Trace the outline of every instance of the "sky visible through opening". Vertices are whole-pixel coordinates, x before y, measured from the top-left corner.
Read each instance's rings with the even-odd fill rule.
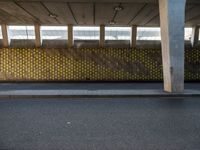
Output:
[[[68,31],[67,26],[41,26],[41,39],[48,40],[68,40],[68,35],[67,37]],[[88,25],[87,27],[81,26],[74,26],[73,29],[74,36],[74,40],[99,40],[100,38],[100,27],[94,26],[89,27]],[[8,35],[9,39],[35,39],[35,35],[34,26],[8,26]],[[131,40],[131,27],[105,27],[105,40]],[[137,30],[137,40],[161,40],[160,29],[161,28],[147,27],[138,27]],[[185,28],[185,40],[190,40],[192,35],[192,28]],[[2,39],[2,33],[1,31],[0,33],[0,39]],[[1,28],[0,26],[0,32]],[[200,36],[199,39],[200,41]]]

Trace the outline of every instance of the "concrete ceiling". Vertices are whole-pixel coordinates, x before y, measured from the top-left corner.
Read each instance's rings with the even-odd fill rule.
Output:
[[[100,0],[39,0],[0,0],[0,23],[4,23],[14,25],[29,25],[37,23],[44,25],[64,25],[68,24],[79,25],[98,25],[103,24],[108,25],[111,20],[115,21],[117,26],[129,26],[133,25],[144,26],[159,26],[159,14],[158,1],[156,0]],[[186,13],[186,26],[200,25],[200,0],[187,0]],[[114,12],[114,7],[118,6],[120,5],[124,8],[122,11]],[[55,14],[58,16],[55,18],[49,17],[49,14]]]

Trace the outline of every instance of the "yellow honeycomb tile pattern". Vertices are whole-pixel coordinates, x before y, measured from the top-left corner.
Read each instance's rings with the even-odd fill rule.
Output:
[[[162,80],[162,66],[161,51],[152,49],[134,49],[100,48],[94,48],[72,49],[30,49],[8,48],[0,49],[0,80],[3,81],[130,81],[158,81]],[[193,81],[200,80],[200,50],[185,50],[185,80],[189,81]]]

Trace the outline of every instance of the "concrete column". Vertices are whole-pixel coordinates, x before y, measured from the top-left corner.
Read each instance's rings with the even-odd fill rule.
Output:
[[[105,41],[105,25],[100,25],[100,36],[99,45],[100,47],[104,47]]]
[[[196,47],[198,45],[199,37],[199,28],[200,30],[199,26],[195,26],[195,28],[194,26],[192,32],[191,43],[192,47]]]
[[[134,48],[136,47],[137,35],[137,26],[132,26],[132,30],[131,39],[131,47]]]
[[[40,25],[39,24],[35,24],[35,46],[37,47],[41,47],[42,44],[40,30]]]
[[[8,34],[8,29],[6,24],[2,24],[1,27],[2,31],[3,43],[3,47],[9,47],[9,43]]]
[[[73,25],[68,25],[68,48],[69,48],[73,47],[74,43],[73,38]]]
[[[185,8],[186,0],[159,0],[160,20],[161,29],[162,49],[163,74],[164,76],[164,89],[167,93],[168,92],[180,93],[184,91],[184,34],[185,12]]]

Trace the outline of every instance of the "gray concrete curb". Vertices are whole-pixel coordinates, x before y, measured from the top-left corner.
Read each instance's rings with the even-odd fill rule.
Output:
[[[89,98],[103,98],[108,97],[106,98],[119,97],[166,97],[200,97],[200,90],[185,90],[184,93],[170,93],[164,92],[161,90],[133,90],[127,89],[129,90],[16,90],[0,91],[0,98],[63,98]]]

